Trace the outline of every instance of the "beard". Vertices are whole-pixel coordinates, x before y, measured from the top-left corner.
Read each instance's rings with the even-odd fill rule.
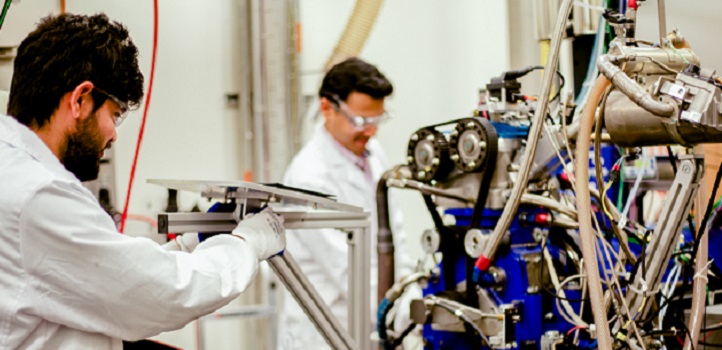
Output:
[[[79,121],[76,130],[67,136],[63,162],[66,169],[77,177],[79,181],[83,182],[97,179],[99,172],[101,159],[105,148],[109,148],[109,145],[104,146],[96,115],[93,113],[83,120]]]

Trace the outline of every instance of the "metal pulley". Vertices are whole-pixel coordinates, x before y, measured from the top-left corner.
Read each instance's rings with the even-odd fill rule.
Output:
[[[459,169],[465,172],[473,172],[480,171],[484,167],[489,147],[489,138],[486,131],[483,118],[466,118],[458,121],[457,125],[451,135],[449,142],[450,147],[449,150],[450,158]]]
[[[411,137],[408,145],[407,158],[407,162],[415,180],[423,182],[428,182],[432,180],[440,180],[445,178],[453,168],[453,164],[449,158],[449,147],[445,136],[440,132],[431,128],[426,128],[416,131]]]
[[[438,252],[440,248],[441,239],[439,234],[436,230],[432,229],[428,229],[423,232],[421,239],[421,243],[423,251],[428,254],[432,254]]]
[[[464,240],[464,244],[465,250],[468,256],[474,258],[478,258],[482,253],[484,245],[486,238],[479,229],[470,229],[466,234]]]

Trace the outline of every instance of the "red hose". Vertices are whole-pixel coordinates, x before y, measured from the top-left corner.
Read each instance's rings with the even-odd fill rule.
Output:
[[[153,38],[151,65],[149,85],[142,119],[133,160],[131,170],[127,191],[124,207],[121,218],[119,229],[120,233],[123,233],[125,224],[128,214],[128,210],[136,169],[140,149],[144,133],[145,126],[151,98],[153,85],[157,50],[158,38],[158,0],[154,0],[154,15]]]

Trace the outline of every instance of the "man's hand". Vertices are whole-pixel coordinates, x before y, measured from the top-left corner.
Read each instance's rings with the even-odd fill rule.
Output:
[[[286,244],[285,229],[283,226],[284,219],[275,213],[270,208],[266,208],[256,214],[247,215],[243,221],[233,230],[232,234],[246,240],[253,248],[260,260],[265,260],[283,251]]]

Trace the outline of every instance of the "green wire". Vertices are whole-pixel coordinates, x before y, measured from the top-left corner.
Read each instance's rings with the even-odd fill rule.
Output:
[[[689,62],[670,42],[669,46],[674,52],[677,55],[682,59],[685,64],[689,64]]]
[[[4,6],[3,7],[2,12],[0,15],[0,29],[1,29],[8,11],[11,4],[12,0],[5,0]]]

